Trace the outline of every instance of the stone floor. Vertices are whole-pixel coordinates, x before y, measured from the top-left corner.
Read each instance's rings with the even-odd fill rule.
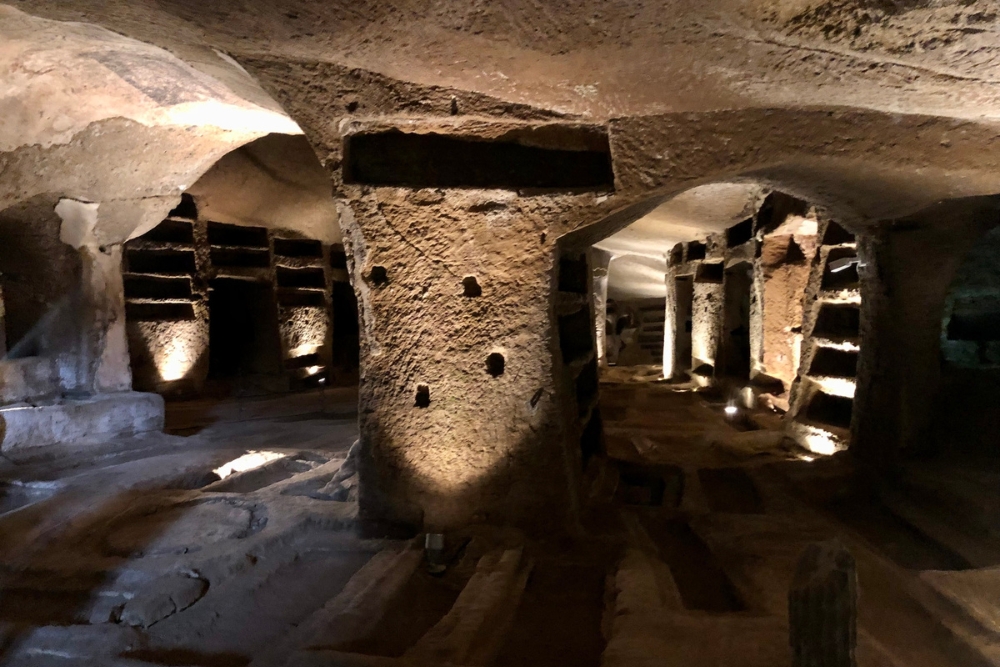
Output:
[[[286,402],[173,406],[167,425],[181,435],[153,435],[96,447],[87,453],[0,465],[0,576],[0,665],[180,665],[193,666],[296,665],[653,665],[778,667],[789,664],[786,593],[797,558],[808,543],[836,536],[852,551],[858,563],[860,590],[859,665],[908,667],[1000,664],[1000,576],[991,539],[970,537],[958,521],[941,533],[941,518],[910,499],[921,477],[914,471],[911,485],[875,496],[852,482],[842,458],[812,461],[781,435],[774,414],[724,414],[725,401],[683,386],[657,382],[651,373],[637,382],[623,375],[601,385],[608,450],[578,535],[531,540],[513,528],[479,527],[446,535],[445,573],[430,574],[419,541],[365,535],[356,522],[356,504],[329,491],[356,436],[356,425],[336,397],[299,396]],[[957,504],[968,491],[968,475],[932,476],[939,496]],[[221,478],[213,470],[252,452],[268,452],[265,465]],[[971,518],[988,524],[992,513]]]

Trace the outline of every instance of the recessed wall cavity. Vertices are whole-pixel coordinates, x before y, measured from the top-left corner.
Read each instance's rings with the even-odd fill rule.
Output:
[[[482,296],[482,289],[475,276],[468,276],[463,279],[463,296],[470,298],[476,298]]]
[[[357,305],[345,272],[333,268],[327,254],[337,251],[317,240],[278,233],[262,227],[169,218],[160,225],[126,244],[124,267],[125,312],[135,386],[175,396],[188,396],[208,391],[225,396],[235,391],[279,393],[326,383],[353,383],[358,363]]]
[[[753,270],[749,263],[743,262],[726,269],[724,278],[723,335],[721,339],[721,350],[722,362],[717,369],[725,376],[739,380],[749,380],[751,365],[751,293],[753,278]]]
[[[753,219],[751,218],[729,228],[726,232],[727,248],[735,248],[750,241],[753,237],[754,223]]]
[[[570,363],[584,358],[593,351],[593,337],[590,330],[591,326],[591,318],[587,309],[583,308],[573,313],[559,317],[559,339],[564,363]]]
[[[430,388],[426,385],[418,385],[415,397],[415,406],[419,408],[426,408],[430,406],[431,399],[430,396]]]
[[[559,262],[559,272],[558,287],[559,291],[577,294],[588,294],[588,276],[589,270],[586,256],[582,256],[578,258],[563,256]]]
[[[495,352],[488,355],[486,362],[486,369],[488,374],[492,377],[497,378],[503,375],[505,371],[505,357],[500,353]]]
[[[494,139],[433,133],[410,133],[394,129],[348,135],[344,141],[344,181],[348,183],[419,188],[522,188],[611,190],[614,186],[610,149],[606,133],[599,128],[565,127],[558,128],[525,128]]]
[[[371,285],[375,287],[383,287],[389,282],[388,273],[385,267],[377,265],[372,267],[369,273],[368,279]]]
[[[694,241],[687,244],[686,262],[702,260],[706,259],[707,248],[704,243]]]

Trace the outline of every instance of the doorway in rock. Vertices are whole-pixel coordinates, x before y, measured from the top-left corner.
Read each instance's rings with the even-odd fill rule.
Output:
[[[935,453],[963,460],[976,460],[979,467],[1000,468],[996,454],[996,435],[1000,422],[1000,261],[1000,227],[995,227],[976,241],[968,251],[958,267],[945,299],[941,330],[941,383],[939,416],[936,422]]]
[[[333,383],[338,386],[345,386],[358,383],[360,334],[357,298],[350,283],[346,282],[334,282],[332,292],[333,336],[333,365],[332,369]]]
[[[752,281],[752,267],[749,263],[741,262],[725,270],[724,281],[723,327],[721,340],[722,346],[722,354],[721,375],[734,380],[749,380],[751,364],[750,317]]]
[[[693,319],[694,280],[692,275],[677,276],[675,283],[676,313],[674,320],[674,375],[681,375],[690,370],[693,351],[692,341]]]
[[[208,385],[210,393],[239,394],[264,393],[281,389],[280,384],[287,381],[282,371],[276,302],[273,289],[266,283],[230,278],[216,278],[209,283],[209,366]]]

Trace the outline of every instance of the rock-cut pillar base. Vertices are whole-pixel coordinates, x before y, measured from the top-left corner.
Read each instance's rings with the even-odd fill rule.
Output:
[[[855,559],[838,540],[810,545],[802,554],[789,593],[790,640],[794,667],[855,667],[855,657],[857,612],[857,583]]]

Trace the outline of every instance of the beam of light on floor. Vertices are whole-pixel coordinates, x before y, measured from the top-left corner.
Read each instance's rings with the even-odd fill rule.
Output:
[[[220,479],[224,479],[234,473],[241,473],[261,467],[270,462],[284,457],[286,454],[270,451],[248,451],[247,453],[227,463],[213,471]]]

